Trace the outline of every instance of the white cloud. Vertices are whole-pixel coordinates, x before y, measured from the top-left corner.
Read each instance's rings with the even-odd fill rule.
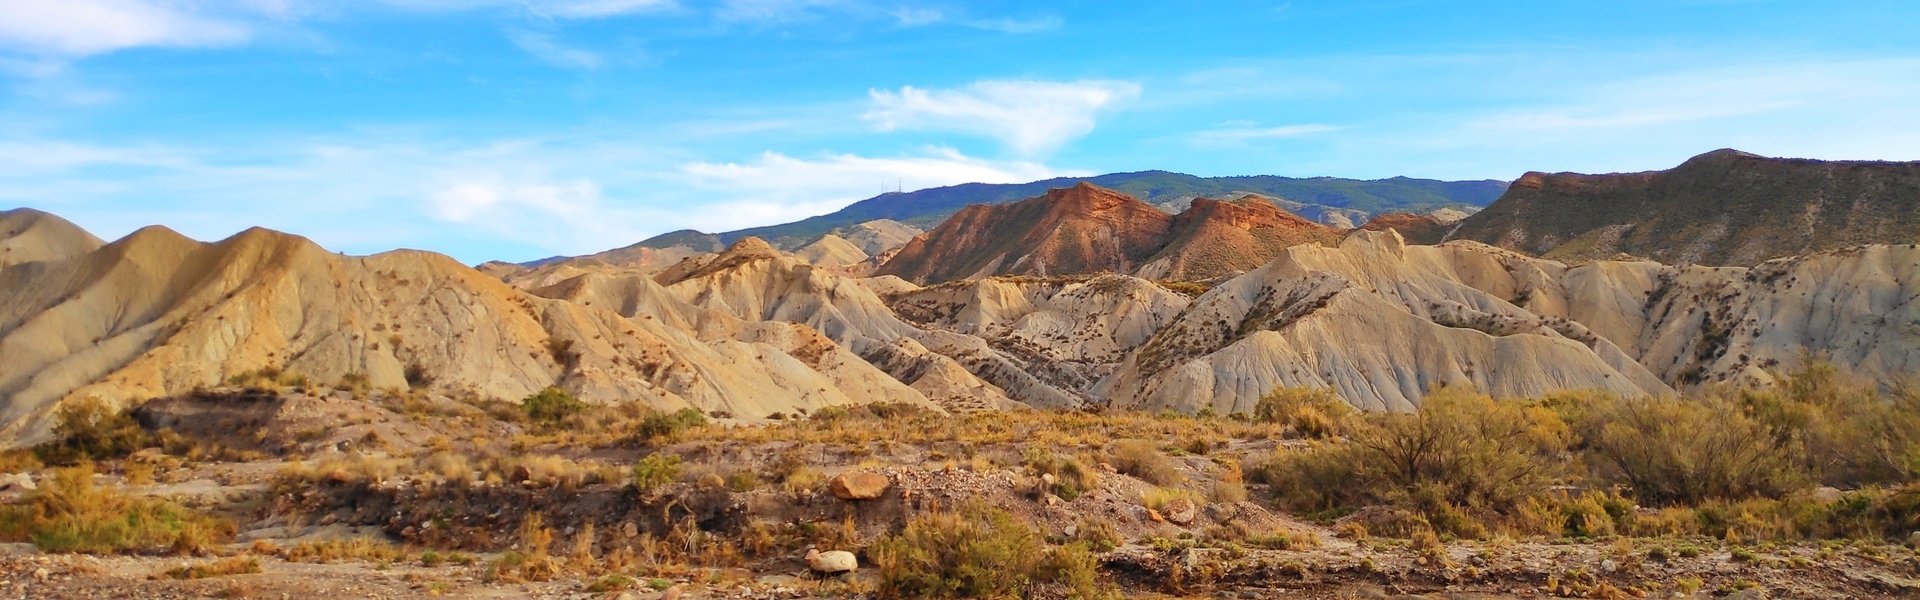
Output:
[[[575,69],[593,70],[598,68],[604,63],[600,55],[592,51],[566,46],[557,42],[549,34],[518,30],[507,30],[506,35],[513,44],[543,61],[557,67]]]
[[[871,90],[872,107],[864,117],[883,130],[926,130],[953,131],[995,138],[1023,156],[1045,155],[1094,130],[1098,116],[1138,97],[1141,90],[1137,83],[1110,81],[1049,82],[1043,81],[979,81],[961,89],[929,90],[906,86],[897,91]]]
[[[1046,32],[1056,30],[1064,25],[1064,20],[1057,16],[1048,15],[1024,19],[1008,18],[975,20],[966,22],[966,26],[1011,34],[1025,34]]]
[[[1199,143],[1224,143],[1243,142],[1253,140],[1297,137],[1340,130],[1340,127],[1324,124],[1305,124],[1270,127],[1259,127],[1248,124],[1237,124],[1201,131],[1192,135],[1192,140]]]
[[[716,10],[716,15],[725,20],[742,21],[787,21],[807,16],[812,9],[838,6],[846,4],[846,0],[723,0]]]
[[[241,147],[117,145],[0,136],[0,206],[31,206],[63,215],[109,240],[148,224],[161,223],[200,239],[218,239],[256,224],[306,236],[331,249],[362,253],[407,246],[446,252],[466,262],[585,254],[622,246],[674,229],[725,231],[781,223],[828,212],[901,185],[909,189],[972,182],[1020,182],[1072,174],[1032,162],[982,160],[940,147],[907,156],[876,157],[842,153],[803,158],[769,152],[741,162],[689,162],[679,149],[634,143],[661,135],[598,131],[540,138],[464,141],[399,132],[363,132],[354,138],[288,139]]]
[[[889,13],[900,26],[911,27],[929,25],[943,21],[947,16],[940,11],[934,9],[907,7],[901,7]]]
[[[196,14],[191,6],[174,3],[136,0],[5,0],[0,3],[0,47],[42,56],[79,57],[138,47],[195,47],[229,45],[245,41],[250,35],[249,28],[238,22]]]
[[[674,0],[538,0],[525,3],[529,9],[538,14],[566,18],[600,18],[667,11],[678,8],[678,3]]]
[[[1021,161],[990,161],[969,157],[949,148],[932,148],[925,155],[898,157],[866,157],[848,154],[835,154],[807,160],[769,151],[747,163],[692,162],[681,167],[691,185],[722,199],[692,227],[709,231],[739,229],[741,220],[765,224],[788,222],[837,210],[852,202],[899,188],[911,190],[967,183],[1015,183],[1086,173],[1057,171],[1041,164]]]

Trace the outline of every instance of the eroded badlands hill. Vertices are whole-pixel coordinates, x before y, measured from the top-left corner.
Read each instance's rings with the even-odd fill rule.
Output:
[[[1470,242],[1410,246],[1396,231],[1355,231],[1334,242],[1284,247],[1265,265],[1202,290],[1123,275],[986,277],[924,287],[893,275],[859,279],[748,238],[719,253],[695,255],[661,271],[611,265],[520,288],[436,254],[407,251],[355,258],[331,253],[301,238],[259,229],[204,244],[156,226],[96,248],[82,231],[46,226],[4,228],[14,252],[43,258],[0,268],[0,415],[7,444],[44,439],[56,403],[89,395],[125,404],[186,391],[258,369],[281,369],[328,382],[364,376],[375,387],[417,386],[510,401],[555,384],[591,402],[636,402],[667,409],[687,406],[748,421],[846,403],[907,402],[957,411],[1089,407],[1245,411],[1276,385],[1327,387],[1360,408],[1408,409],[1435,385],[1467,383],[1501,396],[1533,396],[1568,389],[1598,389],[1625,395],[1664,394],[1696,385],[1761,381],[1810,352],[1883,382],[1920,370],[1920,248],[1879,245],[1773,261],[1751,268],[1675,267],[1652,262],[1601,261],[1570,265]],[[1041,245],[1050,261],[1095,255],[1071,244]],[[1081,188],[1086,205],[1118,201]]]
[[[265,368],[283,369],[326,382],[364,376],[375,387],[433,386],[511,400],[555,384],[595,402],[636,401],[667,409],[684,406],[749,416],[853,402],[927,400],[802,324],[748,322],[676,303],[656,289],[639,288],[626,306],[555,300],[527,294],[441,255],[406,250],[367,257],[342,257],[295,236],[255,229],[209,245],[155,226],[71,259],[9,266],[0,275],[0,390],[0,437],[14,443],[44,438],[53,406],[64,399],[94,396],[123,404],[218,383],[234,375]],[[697,332],[686,319],[704,324]]]
[[[1339,232],[1285,211],[1254,195],[1229,201],[1194,199],[1180,214],[1170,216],[1126,194],[1084,183],[1073,188],[1052,190],[1045,195],[1009,205],[971,205],[929,233],[909,243],[876,272],[922,283],[937,283],[999,275],[1074,275],[1106,272],[1128,274],[1156,280],[1205,280],[1242,273],[1267,262],[1284,248],[1298,244],[1335,241]]]
[[[1071,188],[1055,189],[1042,196],[1009,205],[970,205],[931,231],[907,244],[877,272],[919,283],[935,283],[999,275],[1053,275],[1103,272],[1129,273],[1144,264],[1165,246],[1174,218],[1128,195],[1084,183]]]

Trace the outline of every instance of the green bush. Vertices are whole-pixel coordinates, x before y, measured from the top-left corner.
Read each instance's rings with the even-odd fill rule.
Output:
[[[653,453],[638,460],[632,470],[633,486],[642,493],[649,493],[676,480],[681,472],[681,459],[678,455],[666,453]]]
[[[155,445],[154,438],[131,415],[101,399],[91,396],[62,403],[55,413],[55,423],[53,430],[56,440],[33,448],[38,460],[57,465],[73,465],[86,461],[120,458],[139,450]]]
[[[657,438],[673,438],[685,431],[708,424],[706,416],[695,408],[684,408],[670,413],[653,412],[644,417],[634,430],[634,437],[640,441],[648,441]]]
[[[530,420],[552,424],[571,416],[583,412],[586,408],[585,404],[560,388],[550,386],[523,399],[521,403],[522,410]]]
[[[1007,512],[974,501],[953,512],[934,512],[913,518],[900,533],[883,537],[865,551],[880,572],[880,593],[886,598],[943,597],[981,597],[1010,598],[1021,597],[1046,565],[1047,554],[1036,532]]]
[[[54,470],[54,475],[21,503],[0,508],[0,541],[31,542],[42,551],[106,554],[124,552],[202,554],[212,549],[220,539],[232,537],[234,525],[163,501],[127,496],[113,490],[94,487],[92,466],[84,465]]]

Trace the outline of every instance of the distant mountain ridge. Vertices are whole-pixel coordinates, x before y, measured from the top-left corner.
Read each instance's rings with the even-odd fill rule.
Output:
[[[1670,263],[1747,266],[1775,258],[1826,251],[1866,244],[1908,244],[1920,239],[1920,162],[1841,161],[1771,158],[1725,148],[1694,157],[1671,170],[1599,175],[1530,172],[1518,179],[1498,201],[1464,220],[1449,239],[1472,240],[1557,260],[1605,259],[1624,254]]]
[[[1185,203],[1199,197],[1218,198],[1251,193],[1282,199],[1287,210],[1312,218],[1323,212],[1403,212],[1422,213],[1441,208],[1478,209],[1494,201],[1506,190],[1507,182],[1495,180],[1447,181],[1399,177],[1375,180],[1360,180],[1329,177],[1299,178],[1272,176],[1203,177],[1157,170],[1082,177],[1063,177],[1018,184],[964,184],[913,191],[887,193],[854,203],[838,211],[791,223],[712,234],[683,230],[642,241],[639,245],[656,248],[689,245],[729,245],[745,237],[759,237],[782,249],[795,249],[838,229],[884,218],[922,229],[931,229],[968,205],[1009,203],[1039,196],[1052,189],[1069,188],[1083,182],[1124,193],[1171,214],[1186,209]]]

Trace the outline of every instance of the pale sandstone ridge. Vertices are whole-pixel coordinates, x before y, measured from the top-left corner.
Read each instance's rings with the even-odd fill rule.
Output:
[[[0,212],[0,268],[23,263],[67,259],[84,254],[100,247],[104,242],[65,219],[33,209],[21,208]]]
[[[869,255],[878,255],[902,247],[924,231],[913,226],[889,219],[878,219],[835,230],[834,234],[851,243]]]
[[[870,255],[846,239],[833,234],[829,234],[794,251],[795,256],[817,266],[828,267],[843,267],[855,265],[867,261]]]
[[[63,399],[91,396],[122,403],[183,392],[259,368],[283,368],[327,383],[358,373],[377,386],[427,385],[513,400],[553,384],[593,402],[636,401],[666,410],[687,406],[749,418],[852,402],[926,402],[924,395],[892,379],[805,325],[745,322],[676,302],[655,286],[630,285],[619,302],[566,301],[526,294],[441,255],[406,250],[359,258],[336,255],[298,237],[255,228],[218,243],[199,243],[154,226],[69,260],[16,264],[0,274],[0,424],[0,441],[19,443],[46,439],[51,411]]]

